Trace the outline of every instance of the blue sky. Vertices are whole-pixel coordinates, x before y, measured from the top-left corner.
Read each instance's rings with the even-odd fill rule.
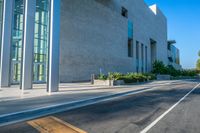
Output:
[[[200,0],[145,0],[145,2],[149,5],[156,3],[160,9],[161,9],[167,18],[168,20],[168,38],[171,39],[175,39],[177,42],[176,46],[180,49],[181,63],[184,69],[185,68],[193,68],[196,66],[196,62],[198,58],[197,54],[200,49]]]

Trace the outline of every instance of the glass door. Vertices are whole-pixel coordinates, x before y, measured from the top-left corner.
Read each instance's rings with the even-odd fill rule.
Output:
[[[34,68],[33,72],[34,71],[33,75],[34,79],[33,78],[34,83],[42,83],[46,82],[46,64],[44,63],[34,63],[34,67],[33,70]]]
[[[21,70],[21,62],[19,61],[12,61],[11,68],[11,78],[12,84],[19,84],[20,83],[21,73],[20,74]]]

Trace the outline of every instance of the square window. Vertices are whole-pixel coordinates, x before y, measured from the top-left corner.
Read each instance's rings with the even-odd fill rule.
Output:
[[[121,15],[127,18],[128,18],[128,10],[126,8],[122,7]]]

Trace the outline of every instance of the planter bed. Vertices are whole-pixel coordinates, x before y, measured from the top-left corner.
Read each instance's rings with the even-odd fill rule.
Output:
[[[124,85],[125,84],[123,80],[99,80],[95,79],[94,81],[94,85],[99,85],[112,86]]]

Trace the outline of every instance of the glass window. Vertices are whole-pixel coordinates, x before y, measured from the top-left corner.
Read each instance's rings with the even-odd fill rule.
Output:
[[[14,83],[18,83],[20,81],[21,77],[21,69],[22,51],[22,47],[23,29],[24,11],[24,1],[22,0],[15,0],[14,11],[13,23],[12,36],[12,68],[12,76],[11,76],[13,84]]]
[[[128,21],[128,37],[129,39],[133,39],[133,22],[129,20]]]
[[[3,0],[0,0],[0,57],[1,55],[1,47],[2,33],[2,28],[3,14]]]
[[[35,23],[34,44],[34,56],[33,77],[33,81],[36,82],[46,82],[46,77],[47,77],[46,73],[47,69],[48,53],[48,44],[49,24],[49,0],[36,0],[36,4]],[[14,10],[13,17],[12,41],[12,64],[11,73],[12,83],[19,83],[21,78],[21,71],[22,51],[23,40],[24,10],[24,0],[15,0]]]
[[[144,44],[141,44],[141,69],[143,73],[144,71]]]
[[[136,41],[136,67],[138,73],[139,71],[139,43],[140,42]]]
[[[134,40],[130,39],[128,41],[128,57],[133,57],[133,41]]]
[[[49,0],[36,0],[36,6],[35,23],[35,27],[34,52],[34,78],[34,82],[46,82],[47,78],[46,80],[47,74],[46,76],[47,70],[48,52],[48,47],[49,21]]]
[[[148,49],[146,45],[145,48],[145,69],[147,73],[148,71],[148,65],[147,67],[148,63]]]

